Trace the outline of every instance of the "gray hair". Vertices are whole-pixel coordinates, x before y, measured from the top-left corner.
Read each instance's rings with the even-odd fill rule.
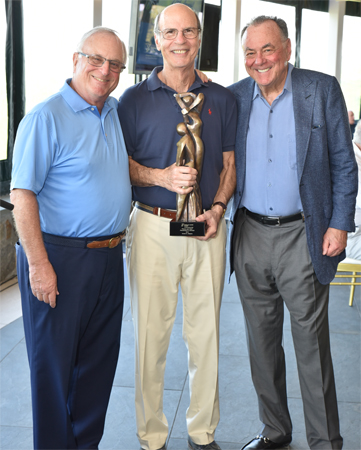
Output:
[[[355,128],[354,137],[353,136],[353,141],[358,144],[361,145],[361,119],[359,119]]]
[[[156,17],[154,23],[154,33],[158,35],[159,37],[160,31],[158,27],[159,21],[162,15],[166,8],[164,8]],[[195,15],[197,22],[197,27],[200,31],[201,33],[202,29],[201,24],[198,15],[195,11],[190,8],[188,8],[192,10],[192,11]],[[186,6],[188,5],[183,5]],[[170,4],[169,6],[171,6]]]
[[[124,62],[126,61],[127,57],[127,51],[126,47],[124,43],[119,37],[118,33],[116,31],[106,27],[101,26],[97,26],[92,29],[84,34],[81,39],[77,45],[77,50],[75,51],[81,52],[83,51],[83,47],[87,39],[91,37],[93,35],[97,33],[110,34],[117,37],[120,41],[122,45],[123,49],[123,54]]]
[[[287,40],[288,38],[288,28],[286,22],[282,19],[275,16],[268,16],[262,15],[252,19],[242,30],[241,35],[241,40],[248,27],[253,26],[261,25],[265,22],[270,20],[276,23],[276,24],[280,30],[281,36],[283,40]]]

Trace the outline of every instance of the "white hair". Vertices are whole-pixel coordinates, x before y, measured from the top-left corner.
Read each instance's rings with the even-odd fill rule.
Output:
[[[119,37],[118,33],[116,31],[106,27],[101,26],[97,26],[92,29],[84,34],[79,42],[77,46],[77,50],[75,51],[82,52],[84,44],[88,38],[97,33],[101,33],[110,34],[116,36],[120,41],[122,45],[123,49],[123,56],[124,62],[126,61],[127,57],[127,52],[126,47],[124,43]]]

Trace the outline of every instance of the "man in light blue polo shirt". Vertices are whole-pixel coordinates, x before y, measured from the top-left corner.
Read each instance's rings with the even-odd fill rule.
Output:
[[[236,95],[238,106],[238,120],[235,156],[236,160],[237,182],[231,218],[234,228],[231,238],[231,264],[234,268],[245,317],[252,377],[258,398],[261,432],[245,446],[243,450],[262,449],[276,449],[288,446],[292,439],[292,425],[287,403],[285,359],[282,342],[284,303],[289,310],[304,410],[308,444],[311,449],[342,449],[328,326],[329,283],[333,279],[339,261],[344,259],[347,231],[354,231],[354,213],[357,188],[357,170],[353,152],[345,104],[339,84],[335,78],[321,73],[294,68],[288,62],[291,55],[291,46],[286,23],[277,17],[258,16],[242,30],[242,42],[246,69],[250,77],[232,85],[229,89]]]
[[[84,35],[73,58],[73,79],[68,79],[59,92],[38,105],[26,115],[19,127],[15,144],[11,199],[20,240],[17,246],[17,265],[22,301],[25,334],[30,367],[33,411],[34,449],[97,448],[103,433],[105,417],[118,357],[124,294],[122,247],[120,243],[128,224],[131,196],[127,154],[117,114],[117,100],[108,96],[116,87],[126,59],[126,48],[114,31],[98,26]]]

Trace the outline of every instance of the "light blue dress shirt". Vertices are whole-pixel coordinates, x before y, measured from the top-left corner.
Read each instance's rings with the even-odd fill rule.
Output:
[[[241,203],[245,207],[252,212],[268,216],[286,216],[302,211],[297,174],[295,127],[291,78],[293,66],[289,63],[287,78],[282,92],[270,106],[263,96],[257,84],[255,86],[247,136],[246,159],[246,170],[245,185]]]
[[[19,125],[14,151],[11,189],[16,188],[32,190],[37,196],[42,231],[52,234],[71,237],[91,237],[112,235],[127,228],[131,204],[131,190],[129,172],[128,157],[117,113],[118,102],[112,97],[107,98],[100,115],[95,106],[89,104],[70,87],[67,81],[59,92],[38,105],[27,114]]]

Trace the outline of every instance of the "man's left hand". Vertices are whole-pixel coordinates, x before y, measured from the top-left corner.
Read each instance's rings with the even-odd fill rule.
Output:
[[[204,73],[197,69],[196,70],[197,74],[200,78],[203,83],[206,83],[212,81],[212,79],[211,79]]]
[[[323,238],[323,255],[326,255],[332,257],[339,255],[346,247],[347,243],[347,231],[337,229],[333,228],[328,228]]]
[[[206,233],[204,237],[195,237],[200,240],[207,241],[208,239],[216,237],[218,226],[218,224],[222,216],[223,210],[222,211],[220,215],[216,210],[216,208],[214,208],[214,209],[206,211],[201,215],[197,217],[196,216],[196,221],[199,222],[205,222],[206,224]]]

